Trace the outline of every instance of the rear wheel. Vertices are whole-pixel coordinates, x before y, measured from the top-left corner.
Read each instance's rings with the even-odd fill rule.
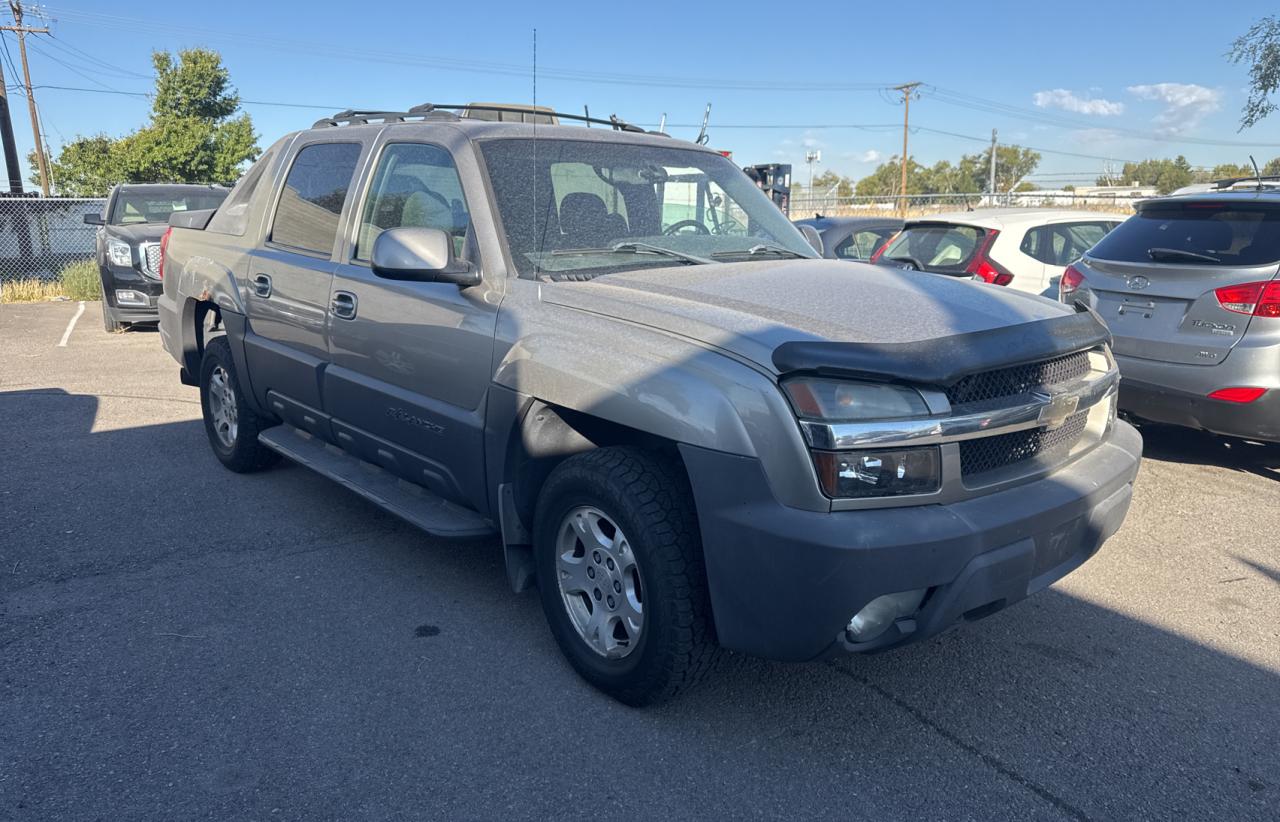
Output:
[[[661,702],[689,688],[711,670],[718,656],[706,587],[698,528],[687,477],[675,461],[632,448],[605,448],[574,456],[560,465],[547,480],[539,500],[535,526],[535,548],[541,601],[554,637],[571,664],[589,683],[625,703],[636,706]]]
[[[224,465],[233,471],[244,473],[261,470],[277,462],[280,455],[260,444],[257,434],[274,423],[270,420],[256,413],[246,402],[237,375],[229,344],[223,336],[207,342],[202,360],[199,383],[202,409],[206,431],[215,454]]]

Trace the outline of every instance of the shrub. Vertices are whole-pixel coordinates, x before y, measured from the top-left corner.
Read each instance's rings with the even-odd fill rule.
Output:
[[[59,274],[59,281],[62,287],[62,294],[73,300],[99,300],[101,296],[101,284],[97,263],[90,259],[71,263],[64,267]]]

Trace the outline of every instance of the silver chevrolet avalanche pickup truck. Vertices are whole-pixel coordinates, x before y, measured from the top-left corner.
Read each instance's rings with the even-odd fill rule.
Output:
[[[429,104],[401,112],[343,112],[272,145],[216,210],[173,215],[162,258],[161,336],[185,383],[199,387],[208,439],[219,461],[236,472],[264,469],[280,455],[314,470],[437,536],[500,535],[512,589],[538,588],[551,632],[569,661],[586,680],[629,705],[652,703],[679,693],[711,669],[723,649],[793,661],[894,648],[991,614],[1046,587],[1086,561],[1122,525],[1142,450],[1139,435],[1114,414],[1118,376],[1104,324],[1091,311],[969,281],[825,260],[738,168],[715,152],[609,118],[605,128],[481,119]]]

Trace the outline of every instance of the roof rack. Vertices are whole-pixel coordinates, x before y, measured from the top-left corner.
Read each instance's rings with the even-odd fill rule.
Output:
[[[440,119],[458,121],[462,119],[456,112],[481,111],[545,115],[559,119],[607,126],[615,130],[636,133],[659,134],[669,136],[662,132],[649,131],[639,126],[628,123],[613,115],[606,119],[539,109],[535,111],[529,107],[480,104],[446,104],[424,103],[412,107],[406,111],[345,110],[315,122],[312,128],[335,127],[346,125],[362,125],[376,122],[387,123],[404,122],[410,119]]]
[[[1280,182],[1280,175],[1252,175],[1244,177],[1231,178],[1215,181],[1213,184],[1216,189],[1227,189],[1241,183],[1245,183],[1254,182],[1255,183],[1267,181],[1272,182]]]

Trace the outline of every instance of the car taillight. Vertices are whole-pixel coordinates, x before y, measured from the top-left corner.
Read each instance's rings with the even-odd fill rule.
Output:
[[[1066,303],[1068,297],[1078,289],[1083,282],[1084,278],[1082,272],[1073,265],[1068,265],[1061,276],[1059,283],[1059,300]]]
[[[999,234],[999,230],[988,230],[965,271],[970,274],[992,284],[1003,286],[1009,285],[1013,279],[1013,273],[997,263],[989,257],[989,252]]]
[[[157,277],[162,280],[164,277],[164,268],[167,251],[167,246],[173,229],[170,226],[165,232],[160,242],[160,248],[159,261],[157,267]]]
[[[1274,318],[1280,317],[1280,281],[1263,281],[1223,287],[1215,290],[1215,295],[1221,307],[1235,313]]]
[[[1250,403],[1261,397],[1269,389],[1258,387],[1229,387],[1214,391],[1208,395],[1208,398],[1238,403]]]
[[[869,259],[870,264],[878,261],[889,246],[898,239],[902,232],[901,230],[892,235],[875,250]]]

